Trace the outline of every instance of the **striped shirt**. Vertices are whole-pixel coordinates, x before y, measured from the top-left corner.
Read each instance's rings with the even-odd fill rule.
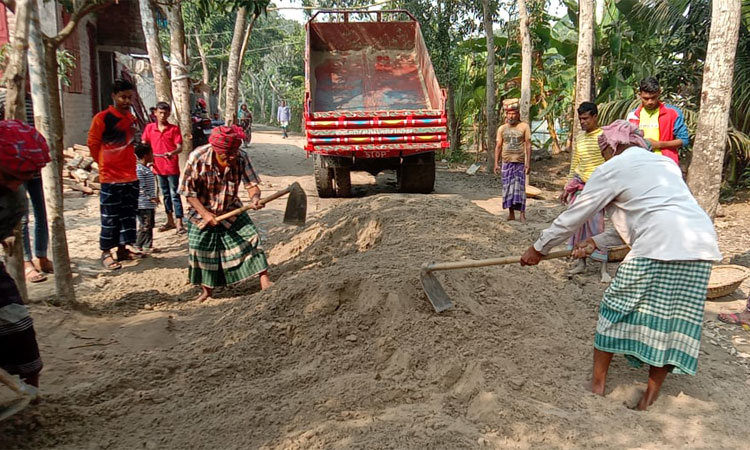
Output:
[[[573,153],[570,171],[568,175],[568,179],[572,179],[576,175],[585,183],[597,167],[605,162],[598,144],[598,137],[602,132],[602,128],[598,128],[590,133],[581,133],[577,138],[575,148]]]
[[[156,190],[155,177],[151,169],[139,162],[138,161],[136,168],[139,186],[138,209],[156,209],[156,203],[152,200],[157,197]]]

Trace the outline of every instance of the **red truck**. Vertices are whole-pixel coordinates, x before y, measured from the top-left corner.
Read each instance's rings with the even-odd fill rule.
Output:
[[[374,176],[385,170],[396,170],[398,190],[402,192],[428,193],[433,190],[435,178],[435,150],[448,147],[445,91],[440,88],[418,23],[409,12],[401,10],[375,11],[348,11],[327,10],[316,12],[306,25],[305,88],[304,116],[306,136],[305,150],[313,156],[315,181],[319,197],[348,197],[351,193],[351,171],[366,171]],[[339,21],[320,21],[319,17],[335,18]],[[406,20],[382,20],[385,18],[406,18]]]

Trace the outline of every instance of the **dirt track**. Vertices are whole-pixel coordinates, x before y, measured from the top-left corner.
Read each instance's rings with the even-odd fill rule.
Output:
[[[435,195],[394,195],[394,175],[354,175],[355,199],[317,199],[311,175],[311,160],[305,160],[298,136],[285,141],[271,131],[255,134],[251,154],[267,193],[298,180],[308,193],[308,224],[302,229],[281,224],[283,201],[253,215],[264,231],[275,287],[260,293],[254,280],[223,292],[203,306],[187,301],[197,292],[187,284],[185,240],[172,234],[157,234],[156,244],[166,252],[113,273],[104,273],[97,263],[98,205],[96,198],[67,200],[70,246],[78,277],[78,297],[89,309],[85,313],[37,302],[31,306],[46,366],[42,376],[44,402],[0,424],[0,448],[182,449],[191,448],[284,449],[635,448],[747,448],[746,426],[750,410],[750,333],[715,323],[715,311],[739,308],[750,283],[729,299],[707,303],[705,338],[697,377],[669,376],[659,401],[646,414],[629,410],[644,387],[646,369],[630,369],[622,358],[615,358],[605,399],[586,393],[597,306],[603,289],[594,270],[568,281],[564,262],[545,262],[532,270],[515,266],[459,271],[438,275],[458,307],[441,315],[434,314],[418,282],[418,268],[423,261],[518,255],[562,209],[552,201],[531,201],[528,224],[506,223],[499,204],[499,179],[490,175],[467,176],[458,169],[440,168]],[[750,266],[747,205],[733,205],[717,224],[726,258]],[[50,294],[52,280],[31,289],[37,300]]]

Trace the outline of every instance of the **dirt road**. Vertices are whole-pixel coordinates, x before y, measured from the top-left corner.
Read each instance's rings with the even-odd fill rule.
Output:
[[[187,282],[185,238],[158,232],[155,243],[164,252],[115,272],[102,271],[98,261],[98,204],[96,198],[66,199],[71,256],[76,266],[78,298],[85,307],[79,311],[41,301],[50,295],[53,281],[33,286],[31,308],[45,363],[42,379],[44,402],[0,424],[0,448],[43,449],[424,449],[515,448],[747,448],[750,387],[750,333],[715,323],[715,311],[740,308],[748,283],[731,298],[707,304],[705,338],[697,377],[670,376],[657,403],[645,414],[630,410],[644,388],[646,369],[629,368],[623,358],[615,358],[606,397],[595,397],[586,391],[598,303],[604,288],[598,281],[596,268],[569,281],[564,262],[545,262],[532,269],[515,266],[451,272],[439,276],[458,306],[448,313],[434,315],[417,279],[421,262],[520,254],[562,209],[552,201],[530,201],[528,224],[506,223],[500,209],[500,180],[490,175],[469,176],[441,165],[434,195],[394,194],[394,175],[355,175],[353,199],[320,199],[315,195],[310,160],[305,160],[299,136],[284,141],[277,131],[255,132],[250,152],[268,193],[297,180],[308,192],[309,218],[304,229],[281,224],[284,202],[275,202],[252,216],[263,230],[275,286],[261,293],[254,281],[224,290],[204,305],[188,301],[197,293]],[[735,204],[717,224],[727,260],[750,266],[748,206]]]

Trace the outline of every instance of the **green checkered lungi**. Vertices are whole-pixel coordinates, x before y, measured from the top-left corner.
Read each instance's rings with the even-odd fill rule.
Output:
[[[239,283],[264,271],[268,268],[267,260],[261,244],[257,230],[247,213],[241,213],[229,229],[221,225],[202,230],[188,221],[189,269],[189,279],[192,284],[205,286],[211,288]]]
[[[642,363],[657,367],[674,366],[674,373],[684,373],[695,375],[699,353],[705,300],[712,263],[705,261],[662,261],[645,258],[635,258],[622,264],[611,284],[605,292],[601,302],[594,346],[598,349],[612,353],[624,354],[633,366],[638,366]]]

